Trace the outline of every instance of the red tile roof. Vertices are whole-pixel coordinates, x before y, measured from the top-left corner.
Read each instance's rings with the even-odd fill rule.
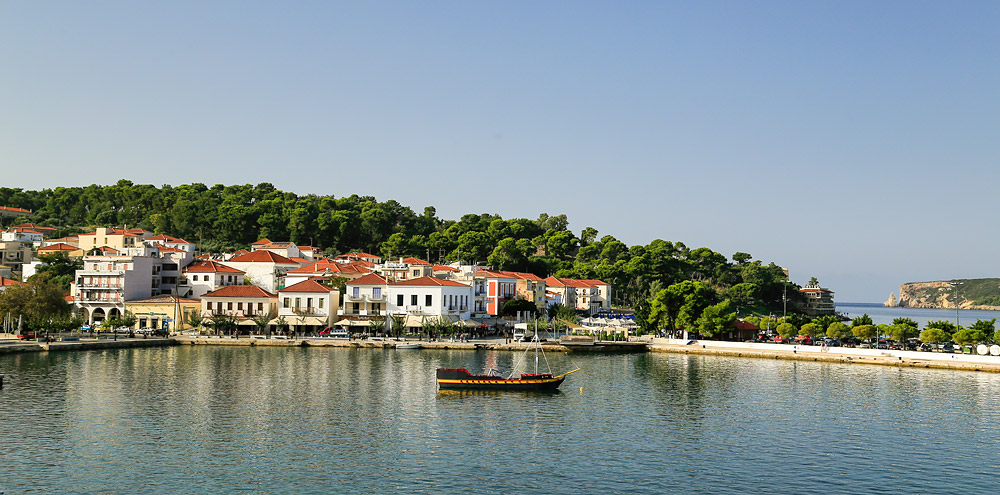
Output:
[[[23,283],[9,278],[1,277],[0,278],[0,287],[5,287],[17,285],[23,285]]]
[[[461,271],[458,269],[453,267],[442,265],[433,265],[432,270],[435,271],[449,271],[456,272]]]
[[[158,235],[147,238],[147,240],[163,240],[172,243],[182,243],[193,244],[182,239],[163,234]]]
[[[251,285],[230,285],[205,294],[201,298],[214,297],[229,297],[227,298],[242,297],[277,298],[277,296],[257,286]]]
[[[599,280],[583,280],[563,278],[556,278],[550,276],[544,280],[548,286],[557,287],[594,287],[598,285],[611,285]]]
[[[494,270],[480,270],[476,272],[476,277],[495,278],[510,278],[523,280],[542,281],[543,279],[531,273],[506,271]]]
[[[12,207],[0,206],[0,210],[8,211],[12,212],[21,213],[31,213],[31,211],[29,210],[24,209],[15,207]]]
[[[371,254],[362,252],[352,252],[337,256],[338,259],[364,258],[374,258],[381,259],[381,256]]]
[[[313,280],[306,280],[278,290],[279,293],[288,292],[297,292],[320,293],[329,293],[331,289]]]
[[[243,274],[244,272],[235,268],[227,266],[213,260],[206,260],[204,261],[197,261],[185,268],[184,272],[189,273],[238,273]]]
[[[363,273],[367,271],[362,269],[355,265],[324,261],[313,263],[287,272],[289,274],[309,274],[332,273]]]
[[[263,245],[270,244],[271,242],[268,238],[263,238],[253,243],[252,246]]]
[[[385,285],[387,281],[384,277],[374,273],[369,274],[354,280],[346,283],[348,285]]]
[[[78,250],[79,248],[68,244],[62,243],[58,243],[43,247],[38,249],[39,252],[46,251],[67,251]]]
[[[21,224],[11,226],[11,228],[27,228],[37,230],[48,230],[53,231],[57,230],[56,228],[43,226],[31,223],[27,223]]]
[[[427,276],[419,278],[396,282],[389,284],[395,286],[444,286],[471,287],[471,286],[454,281],[441,279],[434,277]]]
[[[401,262],[413,265],[430,265],[430,263],[421,259],[413,257],[402,258]]]
[[[234,257],[228,261],[230,262],[269,262],[278,264],[293,265],[298,266],[300,263],[294,261],[288,258],[266,250],[260,250]]]

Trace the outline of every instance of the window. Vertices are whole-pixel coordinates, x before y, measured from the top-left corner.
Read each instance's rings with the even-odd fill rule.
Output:
[[[243,303],[242,302],[238,302],[237,305],[237,309],[238,311],[242,311],[243,307]]]
[[[306,299],[306,307],[308,308],[312,308],[313,306],[313,300],[311,297]]]
[[[324,301],[326,301],[322,298],[319,298],[318,301],[318,307],[319,309],[323,309],[324,307]]]
[[[259,302],[258,304],[257,302],[257,310],[259,311],[263,311],[263,303]]]
[[[289,308],[290,306],[290,298],[286,297],[284,298],[283,299],[283,307],[285,308]]]
[[[198,276],[196,275],[195,274],[192,278],[193,281],[198,281]]]
[[[356,298],[360,297],[360,287],[356,287],[358,286],[352,288],[352,297]]]
[[[352,303],[352,310],[353,314],[358,314],[359,312],[359,303]]]
[[[431,306],[432,304],[432,295],[426,295],[425,298],[425,306]]]
[[[418,303],[417,298],[418,300],[418,296],[415,294],[413,295],[411,295],[411,305],[416,306]]]
[[[212,302],[208,301],[210,302],[206,302],[206,310],[209,312],[213,311],[212,310]]]
[[[233,308],[233,304],[232,302],[228,302],[227,305],[227,310],[231,311]]]
[[[398,294],[397,297],[396,305],[399,307],[402,307],[404,303],[404,297],[402,294]]]
[[[296,297],[294,303],[295,308],[299,308],[301,304],[301,299],[302,298]]]
[[[373,289],[373,298],[376,299],[380,299],[381,297],[381,292],[382,288],[380,287],[376,287],[374,288]]]
[[[414,277],[418,277],[419,275],[419,270],[415,270],[417,269],[413,270],[413,275]]]

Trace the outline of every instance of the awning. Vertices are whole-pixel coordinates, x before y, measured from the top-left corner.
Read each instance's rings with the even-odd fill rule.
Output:
[[[326,326],[328,321],[324,318],[304,316],[294,317],[288,319],[287,323],[290,325],[308,325],[319,326],[319,325]]]
[[[342,327],[363,326],[369,326],[368,320],[364,320],[348,319],[345,318],[334,323],[334,326]]]

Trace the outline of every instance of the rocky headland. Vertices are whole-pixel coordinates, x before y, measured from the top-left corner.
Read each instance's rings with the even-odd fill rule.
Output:
[[[1000,310],[1000,278],[991,278],[987,279],[974,279],[905,283],[900,285],[898,298],[892,293],[887,301],[882,304],[888,307],[951,309]]]

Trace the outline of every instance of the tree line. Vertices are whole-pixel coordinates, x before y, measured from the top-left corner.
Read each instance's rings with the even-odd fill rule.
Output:
[[[128,226],[180,237],[198,244],[203,252],[221,252],[245,248],[258,239],[286,240],[323,249],[329,256],[359,250],[389,258],[416,256],[432,262],[481,262],[498,269],[528,272],[541,276],[602,280],[613,285],[616,306],[655,308],[658,296],[672,286],[687,283],[681,292],[697,289],[699,302],[675,316],[673,310],[663,310],[662,325],[674,325],[698,318],[704,309],[727,300],[732,307],[762,310],[780,308],[785,295],[792,305],[799,300],[798,286],[790,283],[779,265],[756,260],[748,253],[738,252],[729,257],[705,247],[690,248],[682,242],[657,239],[645,245],[630,246],[610,235],[602,235],[590,226],[578,232],[569,231],[567,215],[541,213],[537,219],[516,218],[505,219],[495,214],[467,214],[456,220],[440,219],[433,206],[425,206],[420,214],[393,200],[380,201],[370,196],[301,195],[276,189],[271,183],[209,186],[199,183],[159,187],[122,180],[109,186],[61,187],[36,191],[0,187],[0,205],[32,209],[31,217],[15,219],[57,228],[56,236],[86,232],[98,226]],[[659,298],[661,305],[676,302],[676,290]]]

